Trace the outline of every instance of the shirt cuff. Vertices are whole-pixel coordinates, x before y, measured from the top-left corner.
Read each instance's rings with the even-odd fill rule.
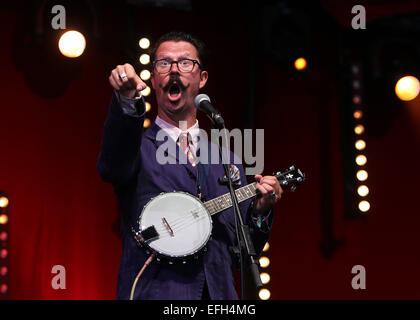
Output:
[[[120,103],[123,113],[130,116],[140,116],[139,111],[136,106],[137,102],[142,99],[142,97],[141,92],[137,92],[135,97],[133,98],[128,98],[122,95],[117,91],[116,90],[116,95]]]

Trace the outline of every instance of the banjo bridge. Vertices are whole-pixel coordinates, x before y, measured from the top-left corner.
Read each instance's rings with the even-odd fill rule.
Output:
[[[172,237],[174,237],[174,233],[172,229],[167,221],[165,217],[162,217],[162,221],[164,225]]]

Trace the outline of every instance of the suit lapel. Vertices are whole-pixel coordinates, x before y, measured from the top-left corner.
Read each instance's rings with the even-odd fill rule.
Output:
[[[154,122],[152,126],[144,133],[144,136],[149,139],[152,140],[157,150],[164,143],[174,143],[176,148],[169,148],[165,151],[165,155],[172,158],[176,160],[176,163],[183,165],[186,169],[190,175],[192,175],[197,179],[197,169],[192,166],[188,160],[186,155],[180,148],[176,142],[170,137],[166,134],[164,140],[157,140],[157,137],[159,130],[163,130]],[[167,139],[170,139],[170,142],[167,142]]]

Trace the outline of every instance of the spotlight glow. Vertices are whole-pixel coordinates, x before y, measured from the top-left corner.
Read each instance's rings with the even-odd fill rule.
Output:
[[[264,256],[262,256],[261,258],[260,256],[259,262],[261,267],[264,268],[268,267],[270,265],[270,261],[269,258],[268,258]]]
[[[8,235],[7,232],[4,231],[0,233],[0,241],[6,241],[8,239]]]
[[[307,62],[305,58],[301,57],[295,60],[294,65],[297,70],[302,70],[306,68],[307,64]]]
[[[359,104],[361,100],[360,96],[357,95],[353,97],[353,103],[355,104]]]
[[[150,62],[150,56],[147,54],[142,54],[139,58],[140,63],[144,65],[149,64]]]
[[[145,81],[150,79],[151,75],[150,71],[145,69],[146,70],[142,70],[140,73],[140,77],[142,80],[146,80]]]
[[[366,212],[370,210],[370,203],[368,201],[364,200],[359,203],[359,210],[363,212]]]
[[[365,141],[360,139],[359,141],[358,139],[355,143],[355,148],[358,150],[362,150],[366,148],[366,143]]]
[[[5,214],[1,214],[0,217],[0,224],[7,224],[8,220],[8,216]]]
[[[143,90],[142,89],[141,93],[143,96],[147,96],[150,95],[151,91],[150,87],[148,86]]]
[[[359,170],[356,175],[358,180],[361,181],[366,181],[368,177],[368,174],[366,170]]]
[[[261,281],[264,285],[270,282],[270,278],[271,279],[269,274],[265,272],[264,272],[260,274]]]
[[[7,292],[8,288],[9,287],[5,284],[2,284],[0,287],[0,292],[1,294],[5,294]]]
[[[146,102],[145,105],[145,111],[148,112],[151,110],[151,104],[148,102]]]
[[[270,298],[271,294],[271,293],[268,289],[264,288],[259,291],[259,298],[262,300],[268,300]]]
[[[420,85],[419,81],[416,77],[412,76],[407,76],[400,78],[396,84],[395,88],[395,92],[399,99],[400,99],[404,101],[409,101],[415,99],[418,95],[420,91]]]
[[[9,202],[8,198],[4,196],[0,197],[0,208],[4,208],[8,206]]]
[[[150,44],[150,40],[149,39],[144,37],[145,38],[141,38],[139,41],[139,44],[140,48],[145,49],[149,48]]]
[[[360,196],[363,197],[367,196],[369,193],[369,188],[367,186],[363,185],[361,186],[359,186],[357,191]]]
[[[8,272],[8,268],[5,266],[4,266],[0,268],[0,274],[1,276],[5,276]]]
[[[363,115],[363,112],[361,110],[357,110],[353,113],[353,117],[356,119],[361,119]]]
[[[81,33],[77,31],[72,30],[64,33],[60,38],[58,46],[61,53],[65,56],[70,58],[74,58],[78,57],[83,54],[86,46],[86,42],[85,38]]]
[[[362,166],[366,164],[367,163],[367,159],[366,156],[362,155],[358,155],[356,158],[356,161],[357,165]]]
[[[149,127],[151,123],[150,119],[146,118],[145,118],[143,126],[145,127],[143,128],[148,128]]]
[[[270,247],[269,242],[265,242],[267,243],[265,244],[262,251],[264,252],[268,251]]]
[[[363,125],[358,125],[354,128],[354,132],[358,135],[361,135],[364,131],[365,130]]]

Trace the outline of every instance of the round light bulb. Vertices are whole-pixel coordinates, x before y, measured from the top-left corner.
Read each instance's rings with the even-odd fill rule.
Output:
[[[147,54],[142,54],[139,58],[140,63],[144,65],[149,64],[150,62],[150,56]]]
[[[83,54],[86,46],[86,42],[85,37],[81,33],[77,31],[72,30],[66,32],[61,36],[58,44],[60,52],[65,56],[70,58],[74,58],[78,57]]]
[[[268,300],[270,298],[271,294],[271,293],[268,289],[264,288],[259,291],[259,298],[262,300]]]
[[[395,92],[399,99],[403,100],[404,101],[409,101],[415,99],[418,95],[420,91],[420,85],[419,81],[416,77],[412,76],[405,76],[398,80],[395,87]]]
[[[142,49],[146,49],[149,48],[150,44],[150,40],[147,38],[144,37],[139,40],[139,45]]]
[[[364,200],[359,203],[359,209],[360,211],[365,212],[369,211],[370,207],[370,203],[368,201]]]
[[[297,70],[302,70],[306,68],[307,64],[307,62],[305,58],[301,57],[295,60],[294,65]]]
[[[359,170],[356,175],[357,179],[360,181],[366,181],[368,177],[368,174],[366,170]]]

